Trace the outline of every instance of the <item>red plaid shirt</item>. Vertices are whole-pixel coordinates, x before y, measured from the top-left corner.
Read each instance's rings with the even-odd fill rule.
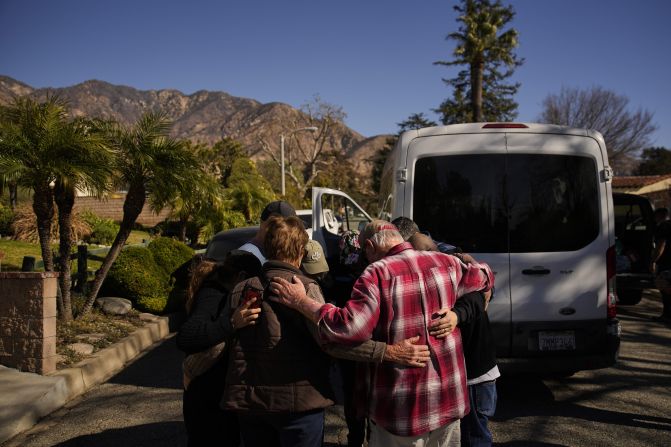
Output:
[[[454,306],[457,297],[472,291],[492,288],[494,275],[486,264],[463,264],[455,257],[436,252],[415,251],[409,243],[402,243],[392,248],[383,259],[370,265],[355,283],[351,298],[342,309],[326,303],[321,309],[319,324],[321,336],[327,341],[345,344],[357,343],[371,339],[392,344],[419,334],[421,344],[427,344],[431,352],[431,360],[425,368],[406,367],[386,362],[372,366],[370,388],[369,416],[374,422],[393,434],[404,436],[416,436],[436,429],[463,417],[469,410],[465,368],[460,334],[458,329],[444,339],[429,336],[428,329],[432,316],[442,308]]]

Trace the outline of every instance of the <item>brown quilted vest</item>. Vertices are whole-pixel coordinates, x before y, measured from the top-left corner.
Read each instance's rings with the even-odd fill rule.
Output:
[[[264,278],[254,277],[236,286],[231,298],[232,309],[236,308],[246,287],[252,287],[263,290],[262,311],[256,325],[251,325],[237,331],[232,341],[225,389],[221,404],[222,408],[236,411],[259,412],[301,412],[323,408],[332,405],[333,392],[329,380],[329,358],[319,347],[307,328],[308,321],[296,311],[267,299],[270,292],[265,286],[273,277],[280,276],[290,281],[295,274],[306,286],[316,283],[290,265],[276,261],[268,261],[264,266]]]

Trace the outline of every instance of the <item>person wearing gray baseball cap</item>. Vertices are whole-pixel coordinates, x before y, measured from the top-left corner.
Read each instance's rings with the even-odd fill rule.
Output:
[[[329,269],[324,253],[323,249],[319,242],[315,240],[308,240],[305,250],[305,255],[303,258],[301,265],[301,269],[305,274],[311,278],[319,281],[319,280],[323,279],[324,274],[328,273]]]

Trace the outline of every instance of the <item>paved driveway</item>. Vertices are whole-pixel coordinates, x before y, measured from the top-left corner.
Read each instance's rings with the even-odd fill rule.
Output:
[[[569,446],[573,447],[620,446],[671,446],[671,328],[649,321],[649,317],[660,314],[659,297],[648,293],[639,305],[620,308],[619,314],[624,327],[618,366],[601,370],[581,372],[562,380],[541,379],[537,377],[508,377],[499,381],[499,405],[492,425],[495,441],[500,446]]]
[[[542,379],[537,377],[507,377],[499,381],[500,402],[492,427],[497,446],[569,446],[573,447],[622,446],[671,446],[671,328],[646,320],[660,311],[659,301],[647,295],[641,304],[622,310],[623,340],[620,364],[614,368],[580,373],[563,380]],[[109,381],[72,402],[65,408],[51,415],[27,433],[7,442],[3,447],[74,446],[184,446],[185,440],[181,412],[180,364],[181,356],[172,338],[163,342]],[[326,441],[328,446],[345,445],[344,423],[340,406],[328,411]]]

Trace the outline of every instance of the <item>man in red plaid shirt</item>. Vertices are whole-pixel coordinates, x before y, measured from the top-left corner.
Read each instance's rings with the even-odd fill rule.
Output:
[[[419,335],[419,343],[428,345],[431,355],[428,362],[418,361],[420,368],[404,367],[389,363],[372,365],[368,413],[371,423],[370,446],[410,445],[419,440],[440,446],[459,445],[459,420],[469,411],[465,368],[460,334],[457,328],[451,334],[440,334],[441,338],[428,334],[433,321],[443,317],[447,309],[453,308],[457,298],[471,291],[488,290],[493,286],[493,275],[486,264],[463,264],[455,257],[440,253],[415,251],[401,236],[392,224],[377,220],[368,224],[360,236],[361,246],[370,264],[354,285],[351,298],[342,309],[329,304],[320,305],[308,298],[301,283],[290,283],[279,278],[273,281],[271,287],[279,297],[278,301],[299,311],[319,326],[319,331],[325,342],[345,344],[359,343],[371,339],[389,344]]]
[[[341,309],[330,304],[320,305],[308,298],[302,284],[288,282],[279,278],[273,281],[271,288],[279,296],[278,301],[298,310],[319,326],[319,332],[325,342],[347,344],[358,343],[370,339],[392,343],[419,335],[419,343],[428,345],[431,353],[429,361],[418,359],[416,369],[388,363],[370,364],[368,415],[372,423],[370,446],[411,445],[420,440],[427,445],[459,445],[459,421],[468,411],[468,394],[466,390],[466,375],[459,331],[438,333],[431,329],[460,296],[476,290],[489,290],[494,284],[494,278],[487,264],[464,264],[455,257],[440,253],[415,251],[409,243],[404,242],[396,227],[385,221],[370,222],[359,237],[362,249],[371,263],[354,285],[351,298]]]

